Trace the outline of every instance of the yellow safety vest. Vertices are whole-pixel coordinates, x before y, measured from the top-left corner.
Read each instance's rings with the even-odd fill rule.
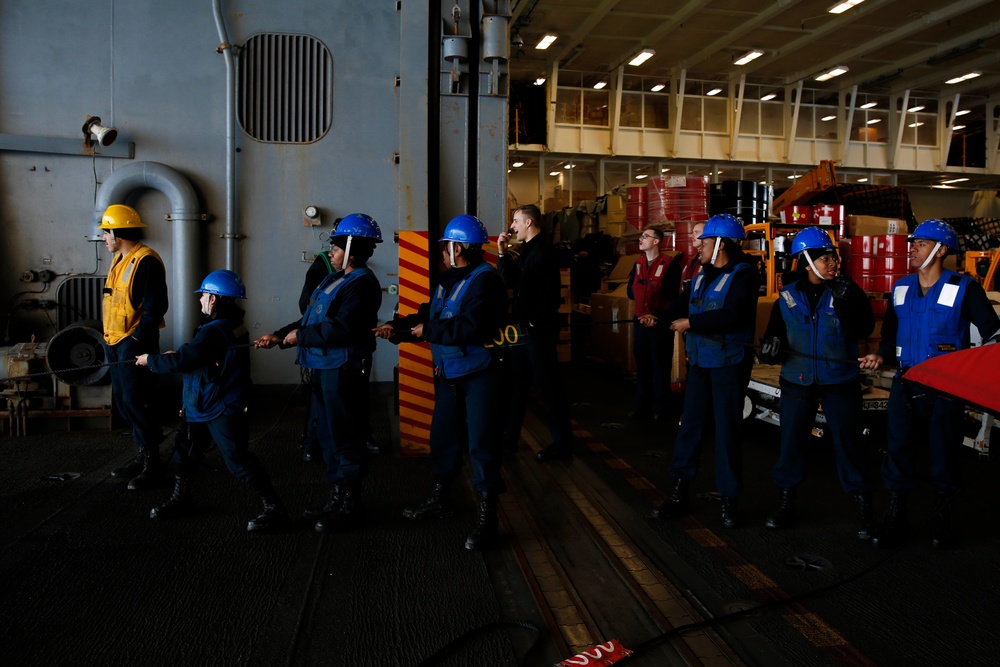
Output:
[[[137,307],[133,306],[131,297],[136,265],[144,257],[151,256],[162,265],[162,260],[156,252],[144,244],[140,243],[124,258],[120,252],[116,254],[106,279],[103,302],[103,317],[104,339],[110,345],[115,345],[133,332],[137,327],[144,311],[142,302]],[[165,323],[161,318],[159,328],[165,328]]]

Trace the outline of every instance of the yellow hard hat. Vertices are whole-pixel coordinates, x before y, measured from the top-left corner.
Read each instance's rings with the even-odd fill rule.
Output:
[[[119,204],[113,204],[106,209],[99,228],[103,229],[145,228],[146,224],[143,224],[137,211],[130,206]]]

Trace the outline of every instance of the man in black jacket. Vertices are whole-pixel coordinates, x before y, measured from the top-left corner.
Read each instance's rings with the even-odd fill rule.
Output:
[[[533,204],[514,209],[511,229],[521,243],[517,260],[507,255],[510,232],[498,236],[499,257],[497,266],[508,289],[513,290],[512,321],[520,327],[525,344],[510,348],[509,379],[510,394],[503,442],[508,451],[517,449],[531,382],[536,381],[545,407],[545,417],[553,442],[538,452],[536,459],[546,461],[572,457],[572,432],[568,399],[559,372],[557,350],[559,332],[558,311],[561,301],[559,268],[552,246],[541,233],[541,212]]]

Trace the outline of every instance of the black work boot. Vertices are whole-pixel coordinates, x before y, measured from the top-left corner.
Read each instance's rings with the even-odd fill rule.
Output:
[[[795,516],[794,503],[796,495],[796,487],[780,488],[779,504],[776,510],[766,519],[765,526],[770,529],[782,529],[792,526],[795,522]]]
[[[289,522],[289,518],[282,504],[273,491],[269,493],[264,493],[259,495],[262,504],[263,510],[258,516],[250,520],[247,525],[247,530],[250,532],[271,530],[286,526]]]
[[[907,496],[905,491],[889,491],[888,504],[884,515],[882,525],[872,534],[872,545],[877,548],[894,548],[903,542],[908,535],[909,529],[906,513]]]
[[[123,465],[112,470],[111,475],[112,477],[122,479],[132,479],[142,471],[143,467],[141,456],[136,456]]]
[[[449,518],[455,516],[455,510],[449,498],[449,486],[441,483],[435,483],[432,488],[431,494],[424,500],[420,504],[405,508],[403,512],[403,517],[414,519],[440,519]]]
[[[306,508],[303,513],[303,517],[307,519],[315,519],[323,515],[331,513],[335,511],[341,502],[344,490],[342,486],[338,484],[334,484],[330,497],[323,506],[315,506]]]
[[[483,493],[480,500],[478,522],[465,541],[465,548],[471,550],[482,550],[492,546],[497,542],[498,534],[497,504],[495,495]]]
[[[320,532],[339,532],[357,528],[363,525],[365,521],[365,511],[360,494],[360,490],[344,488],[341,497],[339,505],[332,511],[326,514],[320,515],[315,524],[315,531]]]
[[[870,540],[874,531],[873,526],[873,513],[870,493],[866,491],[859,491],[852,494],[855,503],[857,527],[856,537],[860,540]]]
[[[140,458],[142,462],[142,471],[128,482],[128,490],[147,490],[162,485],[164,481],[163,468],[158,449],[143,450],[140,454]]]
[[[947,549],[952,545],[954,538],[952,531],[950,518],[951,502],[954,496],[944,493],[938,493],[935,498],[931,519],[931,547],[935,549]]]
[[[658,519],[669,519],[678,517],[690,513],[690,498],[689,496],[690,480],[684,479],[675,479],[673,489],[670,496],[658,507],[653,509],[649,514],[649,518]]]
[[[190,515],[194,509],[194,503],[190,491],[190,477],[176,476],[173,493],[167,500],[151,509],[149,515],[153,519],[172,519]]]
[[[738,516],[738,502],[736,497],[722,497],[722,506],[721,515],[723,528],[733,528],[737,527],[739,523]]]

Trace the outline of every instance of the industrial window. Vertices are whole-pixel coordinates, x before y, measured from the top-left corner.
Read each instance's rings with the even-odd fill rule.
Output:
[[[289,143],[310,143],[318,140],[329,130],[332,119],[332,98],[333,64],[329,49],[315,38],[304,35],[282,34],[259,34],[248,39],[240,53],[238,116],[241,126],[251,137],[264,142]]]

